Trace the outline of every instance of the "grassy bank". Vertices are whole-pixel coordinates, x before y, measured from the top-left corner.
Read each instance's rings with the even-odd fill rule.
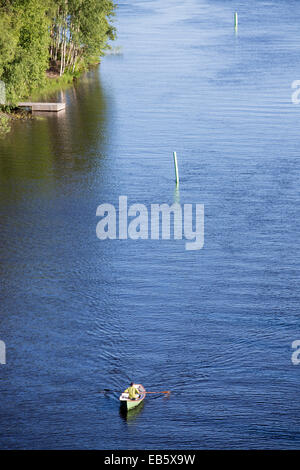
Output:
[[[47,77],[44,84],[40,87],[35,90],[29,97],[25,98],[34,101],[44,98],[46,96],[61,90],[67,89],[69,87],[73,84],[77,77],[71,74],[66,74],[62,76],[57,76]]]

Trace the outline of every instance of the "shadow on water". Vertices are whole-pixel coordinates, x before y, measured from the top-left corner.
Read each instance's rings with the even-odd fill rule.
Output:
[[[142,413],[144,406],[144,402],[141,403],[141,404],[131,410],[127,411],[120,407],[120,411],[119,412],[120,416],[125,422],[129,423],[135,421],[140,414],[142,414]]]

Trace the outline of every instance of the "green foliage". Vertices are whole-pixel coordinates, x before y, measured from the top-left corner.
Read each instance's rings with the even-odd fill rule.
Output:
[[[9,119],[6,115],[0,112],[0,139],[4,137],[10,130],[10,126]]]
[[[84,46],[84,55],[89,56],[100,53],[108,38],[113,39],[114,37],[114,30],[108,22],[107,16],[109,11],[112,16],[113,7],[112,2],[107,0],[106,1],[100,0],[95,0],[83,3],[80,18],[80,40]]]

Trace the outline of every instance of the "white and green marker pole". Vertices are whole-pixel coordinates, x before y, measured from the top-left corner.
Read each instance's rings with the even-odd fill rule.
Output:
[[[175,171],[176,185],[180,184],[179,183],[179,177],[178,170],[177,157],[176,152],[173,152],[174,162]]]
[[[238,14],[236,11],[234,14],[234,26],[236,30],[238,27]]]

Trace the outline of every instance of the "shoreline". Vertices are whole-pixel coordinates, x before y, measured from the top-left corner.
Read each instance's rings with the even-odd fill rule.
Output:
[[[67,73],[61,76],[57,70],[49,69],[46,72],[46,77],[44,85],[38,88],[28,96],[21,98],[25,100],[35,101],[39,99],[42,99],[56,92],[68,89],[85,73],[92,68],[100,65],[100,58],[96,58],[88,64],[85,64],[73,74]],[[11,125],[13,121],[36,119],[31,110],[26,110],[16,106],[10,108],[3,106],[0,110],[0,139],[2,139],[10,133],[11,129]]]

